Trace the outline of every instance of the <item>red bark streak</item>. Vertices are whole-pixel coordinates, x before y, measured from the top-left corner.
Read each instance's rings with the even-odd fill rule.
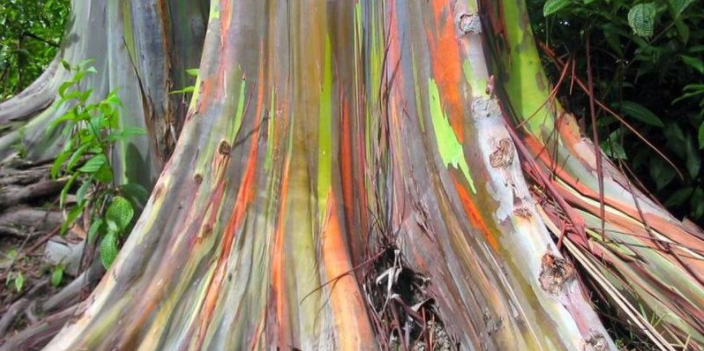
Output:
[[[354,223],[355,204],[354,191],[354,180],[352,179],[353,171],[353,161],[351,135],[349,113],[349,106],[341,92],[340,97],[341,102],[340,143],[340,152],[339,159],[341,160],[340,171],[343,200],[347,229],[349,231],[356,227]],[[359,242],[355,240],[351,240],[352,257],[361,257],[359,250],[362,249],[355,244]]]

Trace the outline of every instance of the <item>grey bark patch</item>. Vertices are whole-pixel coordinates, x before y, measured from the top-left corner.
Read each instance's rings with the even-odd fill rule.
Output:
[[[561,293],[565,284],[572,280],[575,276],[575,270],[573,265],[564,259],[548,252],[542,257],[541,270],[538,278],[542,289],[552,295],[557,295]]]
[[[459,20],[459,29],[462,33],[467,34],[479,34],[482,32],[482,28],[481,21],[479,15],[475,13],[473,14],[465,14],[460,15]]]
[[[496,100],[492,98],[488,97],[478,97],[472,101],[471,109],[472,113],[472,117],[476,120],[488,119],[493,117],[496,118],[500,118],[502,115],[501,110]]]

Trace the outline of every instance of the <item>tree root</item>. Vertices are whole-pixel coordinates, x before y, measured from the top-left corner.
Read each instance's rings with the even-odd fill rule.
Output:
[[[19,94],[8,100],[0,104],[0,124],[10,123],[9,122],[25,120],[29,118],[39,111],[49,106],[54,100],[56,96],[56,91],[54,82],[54,78],[60,65],[59,55],[57,57],[37,80]]]
[[[38,323],[29,326],[20,332],[6,339],[0,346],[0,351],[31,350],[40,348],[50,341],[53,337],[74,314],[78,308],[78,304],[69,307],[59,312],[49,316]]]
[[[10,206],[53,195],[59,192],[66,183],[67,179],[60,179],[53,181],[55,180],[44,181],[27,186],[26,187],[12,186],[5,187],[0,194],[0,208],[7,208]]]

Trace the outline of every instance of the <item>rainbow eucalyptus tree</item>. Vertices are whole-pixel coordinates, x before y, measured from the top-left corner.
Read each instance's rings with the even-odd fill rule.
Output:
[[[704,343],[704,242],[701,230],[672,216],[632,184],[582,133],[572,116],[558,105],[540,64],[523,0],[481,1],[472,0],[398,1],[164,0],[74,1],[71,27],[59,58],[74,62],[93,57],[98,73],[86,82],[97,98],[116,88],[123,103],[123,126],[143,126],[150,133],[115,149],[122,181],[155,182],[149,201],[114,264],[91,295],[46,348],[50,350],[312,349],[349,350],[385,349],[435,337],[429,321],[442,325],[453,347],[469,350],[521,350],[544,349],[603,350],[617,348],[591,303],[592,291],[619,310],[615,317],[635,327],[661,349],[700,348]],[[49,157],[62,139],[45,135],[44,129],[65,107],[52,105],[57,87],[66,77],[55,67],[24,93],[0,106],[0,118],[3,122],[34,116],[23,132],[33,158]],[[199,74],[191,101],[169,92],[186,86],[185,69],[199,67]],[[20,135],[13,132],[0,139],[3,158]]]

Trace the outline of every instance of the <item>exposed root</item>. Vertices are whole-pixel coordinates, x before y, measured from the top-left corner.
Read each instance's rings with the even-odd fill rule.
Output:
[[[8,186],[3,188],[0,192],[0,208],[8,208],[13,205],[24,203],[56,194],[62,189],[67,180],[68,179],[60,179],[55,181],[51,180],[44,181],[27,186]]]
[[[39,349],[48,343],[59,331],[63,326],[74,314],[77,311],[78,305],[73,305],[57,313],[47,317],[38,323],[29,326],[20,332],[6,339],[0,346],[0,351],[31,350]]]
[[[60,60],[58,55],[47,68],[42,75],[23,91],[7,101],[0,103],[0,124],[5,124],[14,121],[24,120],[28,119],[38,112],[50,105],[54,100],[56,96],[56,91],[54,82],[54,78],[60,66]]]

